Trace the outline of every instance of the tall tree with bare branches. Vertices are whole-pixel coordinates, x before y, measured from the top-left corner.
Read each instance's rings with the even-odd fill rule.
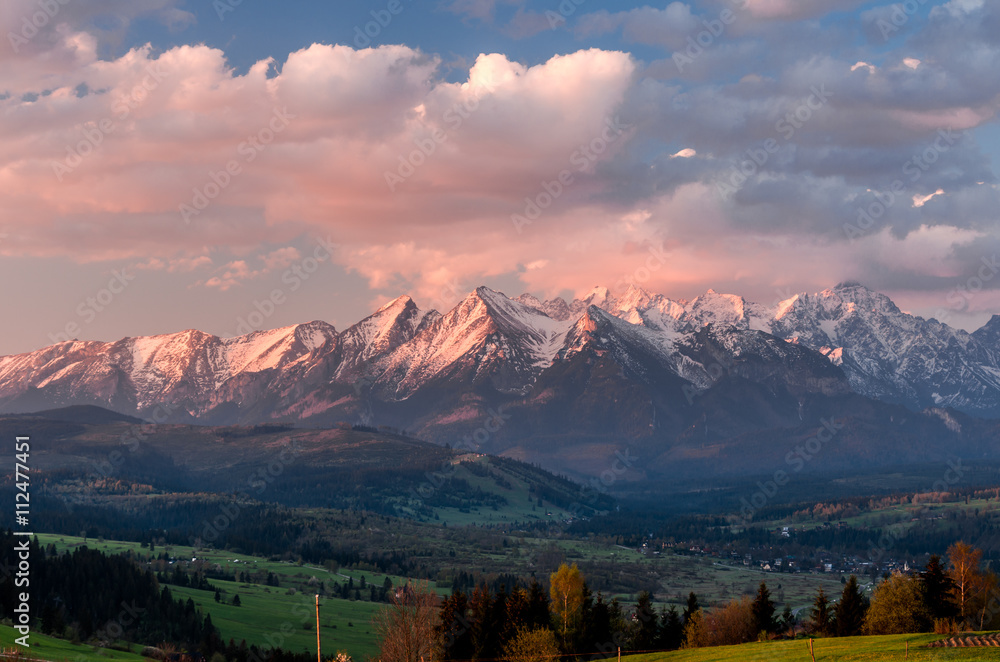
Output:
[[[430,590],[427,584],[423,582],[415,584],[408,584],[397,589],[389,605],[378,611],[373,618],[373,625],[381,643],[379,658],[382,662],[422,662],[429,662],[434,645],[434,629],[438,621],[438,596]]]
[[[583,603],[584,591],[584,582],[582,574],[576,564],[569,566],[564,563],[550,577],[551,608],[560,624],[561,636],[565,639],[571,625],[575,625],[579,618]]]
[[[948,574],[952,582],[952,594],[959,613],[960,620],[965,623],[975,615],[974,601],[983,590],[984,574],[980,568],[982,551],[962,541],[953,544],[948,548],[947,553],[949,564]]]

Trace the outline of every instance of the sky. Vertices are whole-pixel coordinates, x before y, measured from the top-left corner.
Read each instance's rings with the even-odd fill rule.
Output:
[[[1000,160],[1000,6],[983,0],[908,0],[897,4],[851,0],[712,0],[631,5],[593,0],[392,0],[278,3],[261,0],[5,0],[0,9],[0,273],[5,303],[0,354],[25,352],[71,338],[104,340],[196,329],[223,336],[321,319],[345,329],[397,295],[408,294],[423,308],[447,311],[480,284],[508,293],[573,298],[600,284],[620,293],[631,284],[681,300],[713,288],[765,304],[853,280],[890,295],[903,310],[972,330],[1000,311],[1000,194],[996,177]]]

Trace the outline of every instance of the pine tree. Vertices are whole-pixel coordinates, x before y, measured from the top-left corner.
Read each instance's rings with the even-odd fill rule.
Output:
[[[683,613],[683,621],[685,626],[687,625],[691,617],[691,615],[700,610],[700,608],[696,594],[692,590],[687,599],[687,603]]]
[[[954,583],[946,571],[939,556],[933,555],[929,560],[925,569],[920,575],[924,588],[924,593],[926,605],[929,611],[935,619],[951,619],[957,617],[957,609],[952,600],[954,588]]]
[[[658,644],[658,648],[669,650],[675,650],[679,648],[683,642],[684,630],[684,624],[675,606],[671,606],[671,608],[661,614],[661,623],[660,634]]]
[[[436,643],[436,653],[433,659],[444,661],[470,659],[473,655],[472,636],[471,625],[468,619],[468,597],[462,592],[456,592],[445,600],[441,608],[438,624],[434,628],[434,636]]]
[[[829,602],[822,587],[819,587],[811,612],[812,626],[815,633],[821,635],[827,635],[830,631],[830,622],[831,616]]]
[[[774,617],[775,607],[765,582],[761,582],[755,599],[752,605],[752,609],[756,631],[759,632],[772,633],[775,629]]]
[[[642,651],[648,651],[654,648],[656,641],[658,627],[657,616],[652,603],[652,595],[647,591],[641,591],[638,597],[635,613],[635,618],[637,624],[632,641],[633,650]]]
[[[781,629],[790,636],[794,637],[794,630],[797,624],[797,619],[789,605],[786,605],[782,613],[781,620]]]
[[[834,623],[836,636],[855,636],[861,633],[868,606],[867,601],[861,593],[856,576],[852,575],[844,587],[840,601],[836,605],[834,611]]]

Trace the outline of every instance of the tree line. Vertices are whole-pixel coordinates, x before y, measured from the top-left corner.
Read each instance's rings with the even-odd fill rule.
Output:
[[[174,599],[168,587],[161,587],[152,573],[142,569],[124,555],[108,556],[98,551],[82,547],[70,553],[58,554],[53,546],[43,549],[34,539],[29,542],[30,585],[18,587],[11,575],[5,575],[0,583],[0,613],[3,618],[14,619],[17,593],[27,590],[31,595],[29,625],[43,632],[77,642],[93,639],[112,642],[121,639],[129,641],[168,641],[196,647],[218,635],[209,616],[202,615],[191,600]],[[18,567],[18,559],[13,549],[21,540],[6,529],[0,533],[0,566],[6,569]]]
[[[840,597],[834,603],[820,587],[807,619],[800,621],[787,604],[780,615],[765,582],[761,582],[754,598],[744,596],[709,610],[701,607],[697,595],[692,591],[682,612],[674,606],[656,611],[649,591],[640,592],[633,607],[591,592],[577,566],[563,564],[550,576],[548,592],[537,581],[477,586],[470,594],[458,589],[442,600],[424,584],[411,584],[397,589],[390,605],[377,613],[373,624],[380,638],[380,662],[419,662],[421,658],[452,662],[502,659],[531,662],[573,655],[601,658],[617,653],[634,653],[737,644],[774,638],[793,638],[804,633],[814,636],[847,636],[936,631],[980,630],[996,627],[1000,621],[1000,587],[997,576],[982,567],[982,552],[961,541],[948,548],[946,565],[940,556],[932,556],[922,573],[889,575],[873,589],[869,598],[855,575],[846,580]]]

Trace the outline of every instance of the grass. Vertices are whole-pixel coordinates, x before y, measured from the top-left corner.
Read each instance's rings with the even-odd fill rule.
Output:
[[[154,555],[166,551],[172,556],[185,561],[195,557],[209,565],[219,564],[226,572],[267,570],[278,576],[281,587],[212,579],[211,583],[220,589],[224,600],[216,604],[213,592],[168,585],[175,598],[192,599],[200,610],[210,615],[223,640],[246,641],[248,645],[279,647],[293,652],[316,651],[314,589],[309,583],[312,576],[324,582],[342,581],[352,576],[357,587],[362,577],[380,587],[387,575],[351,570],[336,570],[234,554],[226,551],[196,549],[186,546],[174,545],[155,548]],[[323,648],[331,653],[344,649],[357,660],[377,653],[377,641],[370,621],[381,603],[330,598],[321,598],[321,635]],[[95,540],[57,534],[37,534],[41,545],[54,544],[59,551],[75,549],[83,545],[112,554],[131,551],[144,557],[150,553],[138,543]],[[390,576],[394,587],[406,582],[405,578]],[[242,603],[238,608],[230,603],[237,593]]]
[[[675,554],[672,549],[640,550],[594,541],[510,535],[510,546],[460,548],[462,561],[451,560],[440,547],[445,541],[430,537],[393,541],[403,547],[425,544],[442,558],[438,566],[449,569],[430,584],[442,595],[451,591],[450,568],[473,570],[500,570],[525,575],[534,570],[543,576],[556,567],[543,559],[551,555],[592,568],[594,575],[587,578],[592,588],[631,605],[636,595],[611,589],[622,571],[649,579],[658,604],[683,604],[690,590],[696,592],[703,607],[720,604],[742,595],[753,595],[761,581],[766,581],[775,602],[797,609],[811,605],[817,588],[822,585],[828,594],[837,598],[842,590],[840,574],[770,573],[709,557]],[[326,583],[343,582],[350,576],[358,587],[363,576],[368,584],[381,586],[387,575],[368,571],[323,567],[243,555],[224,550],[198,549],[185,545],[156,546],[154,554],[166,552],[188,569],[202,563],[219,567],[228,573],[269,571],[277,575],[281,588],[240,582],[210,581],[224,591],[224,604],[215,603],[213,593],[171,586],[176,597],[191,597],[212,619],[226,641],[246,639],[248,644],[269,645],[281,638],[281,646],[296,651],[315,649],[315,631],[302,628],[306,621],[313,623],[312,602],[316,582],[309,583],[313,577]],[[375,653],[375,635],[371,632],[370,619],[378,603],[324,598],[322,615],[323,650],[345,649],[357,657]],[[144,560],[151,552],[137,543],[96,540],[58,534],[38,534],[41,545],[53,544],[60,552],[84,545],[111,553],[131,552]],[[403,584],[407,578],[390,575],[394,587]],[[243,603],[239,608],[229,604],[237,592]],[[278,627],[288,620],[290,629],[283,632]]]
[[[157,556],[164,552],[180,560],[186,561],[196,558],[212,565],[219,564],[227,573],[244,570],[254,572],[262,570],[272,572],[280,577],[286,587],[288,583],[304,588],[309,579],[314,576],[321,580],[342,581],[352,576],[356,585],[363,576],[367,582],[381,586],[387,575],[396,587],[407,582],[407,578],[392,575],[340,568],[332,570],[314,565],[293,563],[239,554],[224,550],[202,549],[181,545],[165,545],[154,548],[153,554]],[[37,537],[42,547],[53,543],[59,552],[72,550],[84,546],[110,554],[118,554],[130,551],[144,557],[151,553],[138,542],[109,541],[58,534],[38,533]]]
[[[21,649],[26,656],[33,658],[58,661],[67,660],[74,662],[107,662],[111,661],[132,662],[143,662],[144,658],[136,652],[132,653],[128,652],[85,645],[75,645],[67,641],[47,636],[40,633],[31,632],[28,640],[31,648]],[[0,625],[0,644],[4,648],[11,648],[15,639],[20,635],[12,626]],[[133,650],[138,651],[143,647],[138,645],[133,645]]]
[[[224,640],[234,639],[237,643],[244,639],[250,644],[278,647],[294,652],[314,652],[316,644],[314,594],[297,591],[290,595],[287,589],[214,580],[211,582],[225,592],[225,603],[215,603],[213,592],[181,587],[169,586],[175,597],[192,599],[198,608],[211,615],[213,624],[219,631]],[[339,650],[345,650],[356,659],[363,659],[377,653],[377,640],[371,624],[371,618],[382,605],[378,603],[322,598],[320,606],[321,637],[323,650],[330,655]],[[239,594],[241,605],[237,607],[230,604],[233,596]]]
[[[917,662],[927,660],[1000,660],[1000,648],[925,648],[928,643],[941,639],[943,635],[925,634],[900,635],[817,639],[813,641],[816,662],[851,662],[904,660]],[[810,662],[808,643],[804,638],[796,640],[746,644],[738,646],[714,647],[672,652],[629,656],[622,659],[632,662],[726,662],[736,660],[743,662]],[[909,645],[908,657],[906,650],[907,641]]]

